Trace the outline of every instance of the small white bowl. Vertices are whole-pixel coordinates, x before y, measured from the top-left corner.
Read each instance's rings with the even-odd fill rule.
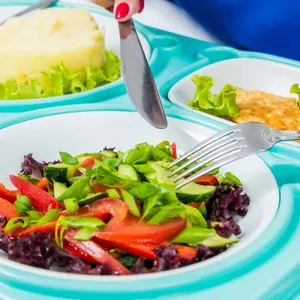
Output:
[[[168,97],[170,101],[178,105],[201,115],[209,116],[214,119],[230,125],[234,124],[233,122],[198,111],[194,110],[186,104],[193,99],[196,89],[196,85],[192,82],[191,77],[196,74],[202,76],[209,76],[213,78],[215,83],[211,90],[212,92],[217,93],[227,84],[231,84],[234,86],[248,90],[259,90],[281,96],[288,97],[292,96],[289,91],[291,86],[295,83],[300,83],[300,68],[266,60],[250,58],[235,58],[232,59],[221,61],[204,67],[186,76],[175,84],[170,90],[168,94]]]

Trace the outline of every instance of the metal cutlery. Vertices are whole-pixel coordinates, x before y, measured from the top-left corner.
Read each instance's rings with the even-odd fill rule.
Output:
[[[137,110],[146,121],[153,126],[160,129],[165,129],[167,126],[167,121],[157,88],[150,68],[141,45],[136,29],[132,20],[124,22],[119,22],[120,42],[121,49],[122,71],[125,85],[130,99]]]
[[[0,23],[0,26],[7,22],[10,18],[23,16],[24,15],[38,9],[43,9],[48,7],[57,2],[59,1],[57,0],[43,0],[34,4],[19,12],[12,16]]]
[[[192,181],[203,175],[213,171],[225,165],[247,156],[270,149],[277,143],[281,141],[290,141],[300,139],[300,131],[286,131],[274,130],[263,124],[262,123],[251,123],[246,123],[234,126],[218,133],[198,144],[189,151],[170,164],[168,169],[171,169],[175,166],[179,166],[177,169],[169,174],[175,183],[181,181],[177,184],[176,189],[182,187]]]

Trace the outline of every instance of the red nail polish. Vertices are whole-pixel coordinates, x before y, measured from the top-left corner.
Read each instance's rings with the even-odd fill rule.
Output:
[[[106,10],[112,13],[114,9],[114,7],[112,6],[108,7],[107,6]]]
[[[144,9],[144,0],[140,0],[140,8],[138,12],[141,13]]]
[[[124,3],[120,3],[117,7],[115,13],[115,17],[117,20],[125,18],[128,15],[129,11],[129,5],[127,3],[123,2]]]

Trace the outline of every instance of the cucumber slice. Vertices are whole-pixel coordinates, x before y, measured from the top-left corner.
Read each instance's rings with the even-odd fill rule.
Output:
[[[44,173],[45,177],[49,180],[54,180],[58,182],[63,182],[61,183],[67,182],[70,178],[74,177],[75,174],[80,165],[79,164],[73,165],[71,165],[62,163],[60,164],[50,164],[44,168]]]
[[[60,197],[68,188],[65,184],[61,183],[62,182],[53,181],[53,184],[54,196],[56,199]]]
[[[64,167],[60,167],[46,166],[44,169],[44,175],[49,181],[53,181],[51,180],[58,182],[63,183],[67,182],[67,178],[68,168]]]
[[[212,197],[216,190],[216,187],[207,185],[207,186],[197,184],[193,182],[190,182],[190,183],[177,190],[176,191],[177,197],[184,203],[197,202],[201,202],[206,200]]]
[[[117,158],[118,154],[115,152],[111,150],[104,150],[102,153],[105,157],[110,158]]]
[[[120,164],[118,168],[118,173],[119,177],[123,178],[124,179],[128,179],[128,178],[135,181],[139,181],[139,177],[138,174],[134,168],[130,165],[124,164]]]
[[[95,201],[100,199],[108,197],[108,193],[104,192],[102,193],[93,194],[89,194],[84,198],[79,200],[78,205],[79,203],[79,206],[87,205],[90,204]]]

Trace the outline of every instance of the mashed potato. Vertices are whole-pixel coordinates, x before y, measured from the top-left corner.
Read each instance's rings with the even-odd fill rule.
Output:
[[[75,72],[79,71],[85,66],[102,67],[105,61],[105,55],[104,50],[105,46],[104,37],[104,32],[99,29],[95,21],[88,11],[82,9],[50,8],[37,12],[30,16],[23,18],[15,18],[11,19],[0,28],[0,83],[10,79],[22,80],[26,81],[26,78],[47,70],[54,66],[61,61],[68,70]]]

